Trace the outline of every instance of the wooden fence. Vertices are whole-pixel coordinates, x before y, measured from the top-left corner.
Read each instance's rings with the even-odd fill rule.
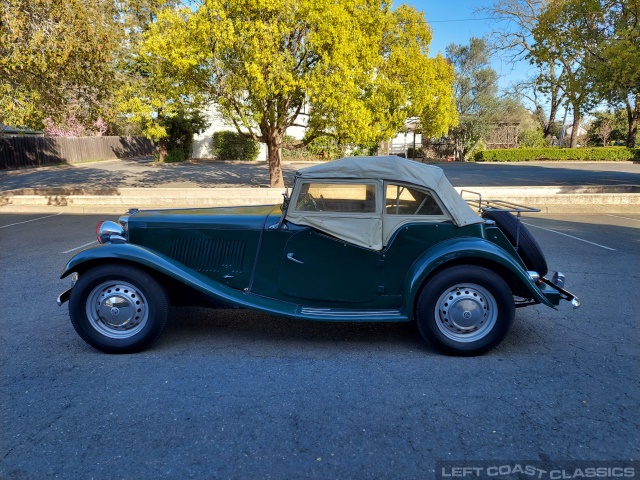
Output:
[[[0,169],[8,169],[29,166],[41,166],[64,163],[76,163],[85,161],[120,158],[142,155],[151,155],[154,150],[154,144],[149,140],[142,137],[83,137],[74,138],[35,136],[20,136],[6,137],[0,136]]]

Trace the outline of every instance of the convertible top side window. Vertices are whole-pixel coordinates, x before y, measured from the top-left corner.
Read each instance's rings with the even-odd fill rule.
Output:
[[[379,180],[341,179],[297,179],[292,196],[291,205],[286,215],[286,221],[298,225],[307,225],[323,233],[362,247],[378,251],[382,249],[382,238],[383,182]]]
[[[430,192],[406,186],[387,183],[386,188],[386,196],[385,213],[388,215],[433,215],[440,216],[444,215],[441,207]]]
[[[376,185],[361,183],[336,183],[304,182],[300,187],[300,191],[296,199],[295,210],[302,212],[313,212],[317,211],[339,213],[376,213]]]
[[[432,191],[425,188],[420,188],[400,183],[385,182],[385,191],[383,223],[383,245],[387,245],[397,230],[402,226],[416,221],[421,222],[436,223],[450,221],[450,217]]]

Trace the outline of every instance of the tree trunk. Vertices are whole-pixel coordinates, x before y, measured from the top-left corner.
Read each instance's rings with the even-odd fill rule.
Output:
[[[168,141],[167,137],[163,137],[158,140],[158,146],[159,162],[162,163],[165,161],[168,151]],[[157,112],[157,117],[155,121],[155,126],[161,123],[161,121],[163,118],[163,110],[161,106]]]
[[[574,108],[574,115],[571,135],[570,142],[570,148],[576,148],[577,146],[578,131],[580,124],[580,117],[578,112],[577,114],[577,110],[578,109]]]
[[[284,184],[281,163],[281,150],[276,139],[272,137],[268,137],[267,142],[268,158],[270,178],[270,187],[275,188],[284,188]]]
[[[556,77],[554,64],[552,62],[549,66],[549,79],[551,83],[550,88],[550,92],[551,98],[549,115],[547,124],[544,130],[544,136],[547,141],[551,141],[553,134],[553,130],[555,126],[555,120],[558,110],[562,104],[565,95],[561,93],[561,88],[559,82],[559,77]],[[559,75],[562,77],[563,73]]]
[[[550,141],[553,135],[553,130],[555,122],[555,118],[557,113],[558,105],[552,102],[549,114],[548,121],[544,129],[544,136],[545,140]]]
[[[158,140],[158,147],[159,161],[160,163],[164,162],[167,155],[167,140],[166,138],[162,138]]]
[[[636,143],[636,139],[638,130],[638,126],[640,114],[640,94],[636,94],[635,99],[635,105],[631,105],[628,99],[626,99],[626,106],[628,122],[628,132],[626,142],[626,146],[629,148],[634,148]]]

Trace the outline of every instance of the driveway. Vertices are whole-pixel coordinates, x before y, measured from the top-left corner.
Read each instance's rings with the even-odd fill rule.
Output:
[[[139,159],[135,160],[115,160],[58,167],[0,173],[0,191],[24,188],[56,188],[60,187],[109,188],[138,187],[142,188],[165,187],[216,187],[269,186],[269,166],[264,162],[191,162],[179,164],[158,164]],[[614,185],[640,185],[640,165],[629,162],[538,162],[516,163],[437,163],[442,168],[454,186],[549,186]],[[286,185],[291,186],[295,172],[315,162],[283,162],[283,173]]]

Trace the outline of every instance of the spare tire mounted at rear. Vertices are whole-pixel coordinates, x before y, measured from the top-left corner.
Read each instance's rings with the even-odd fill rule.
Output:
[[[533,236],[522,222],[509,212],[488,209],[483,211],[483,217],[487,219],[493,220],[513,246],[517,248],[519,254],[528,269],[536,272],[541,276],[546,276],[548,269],[546,259],[539,245]]]

